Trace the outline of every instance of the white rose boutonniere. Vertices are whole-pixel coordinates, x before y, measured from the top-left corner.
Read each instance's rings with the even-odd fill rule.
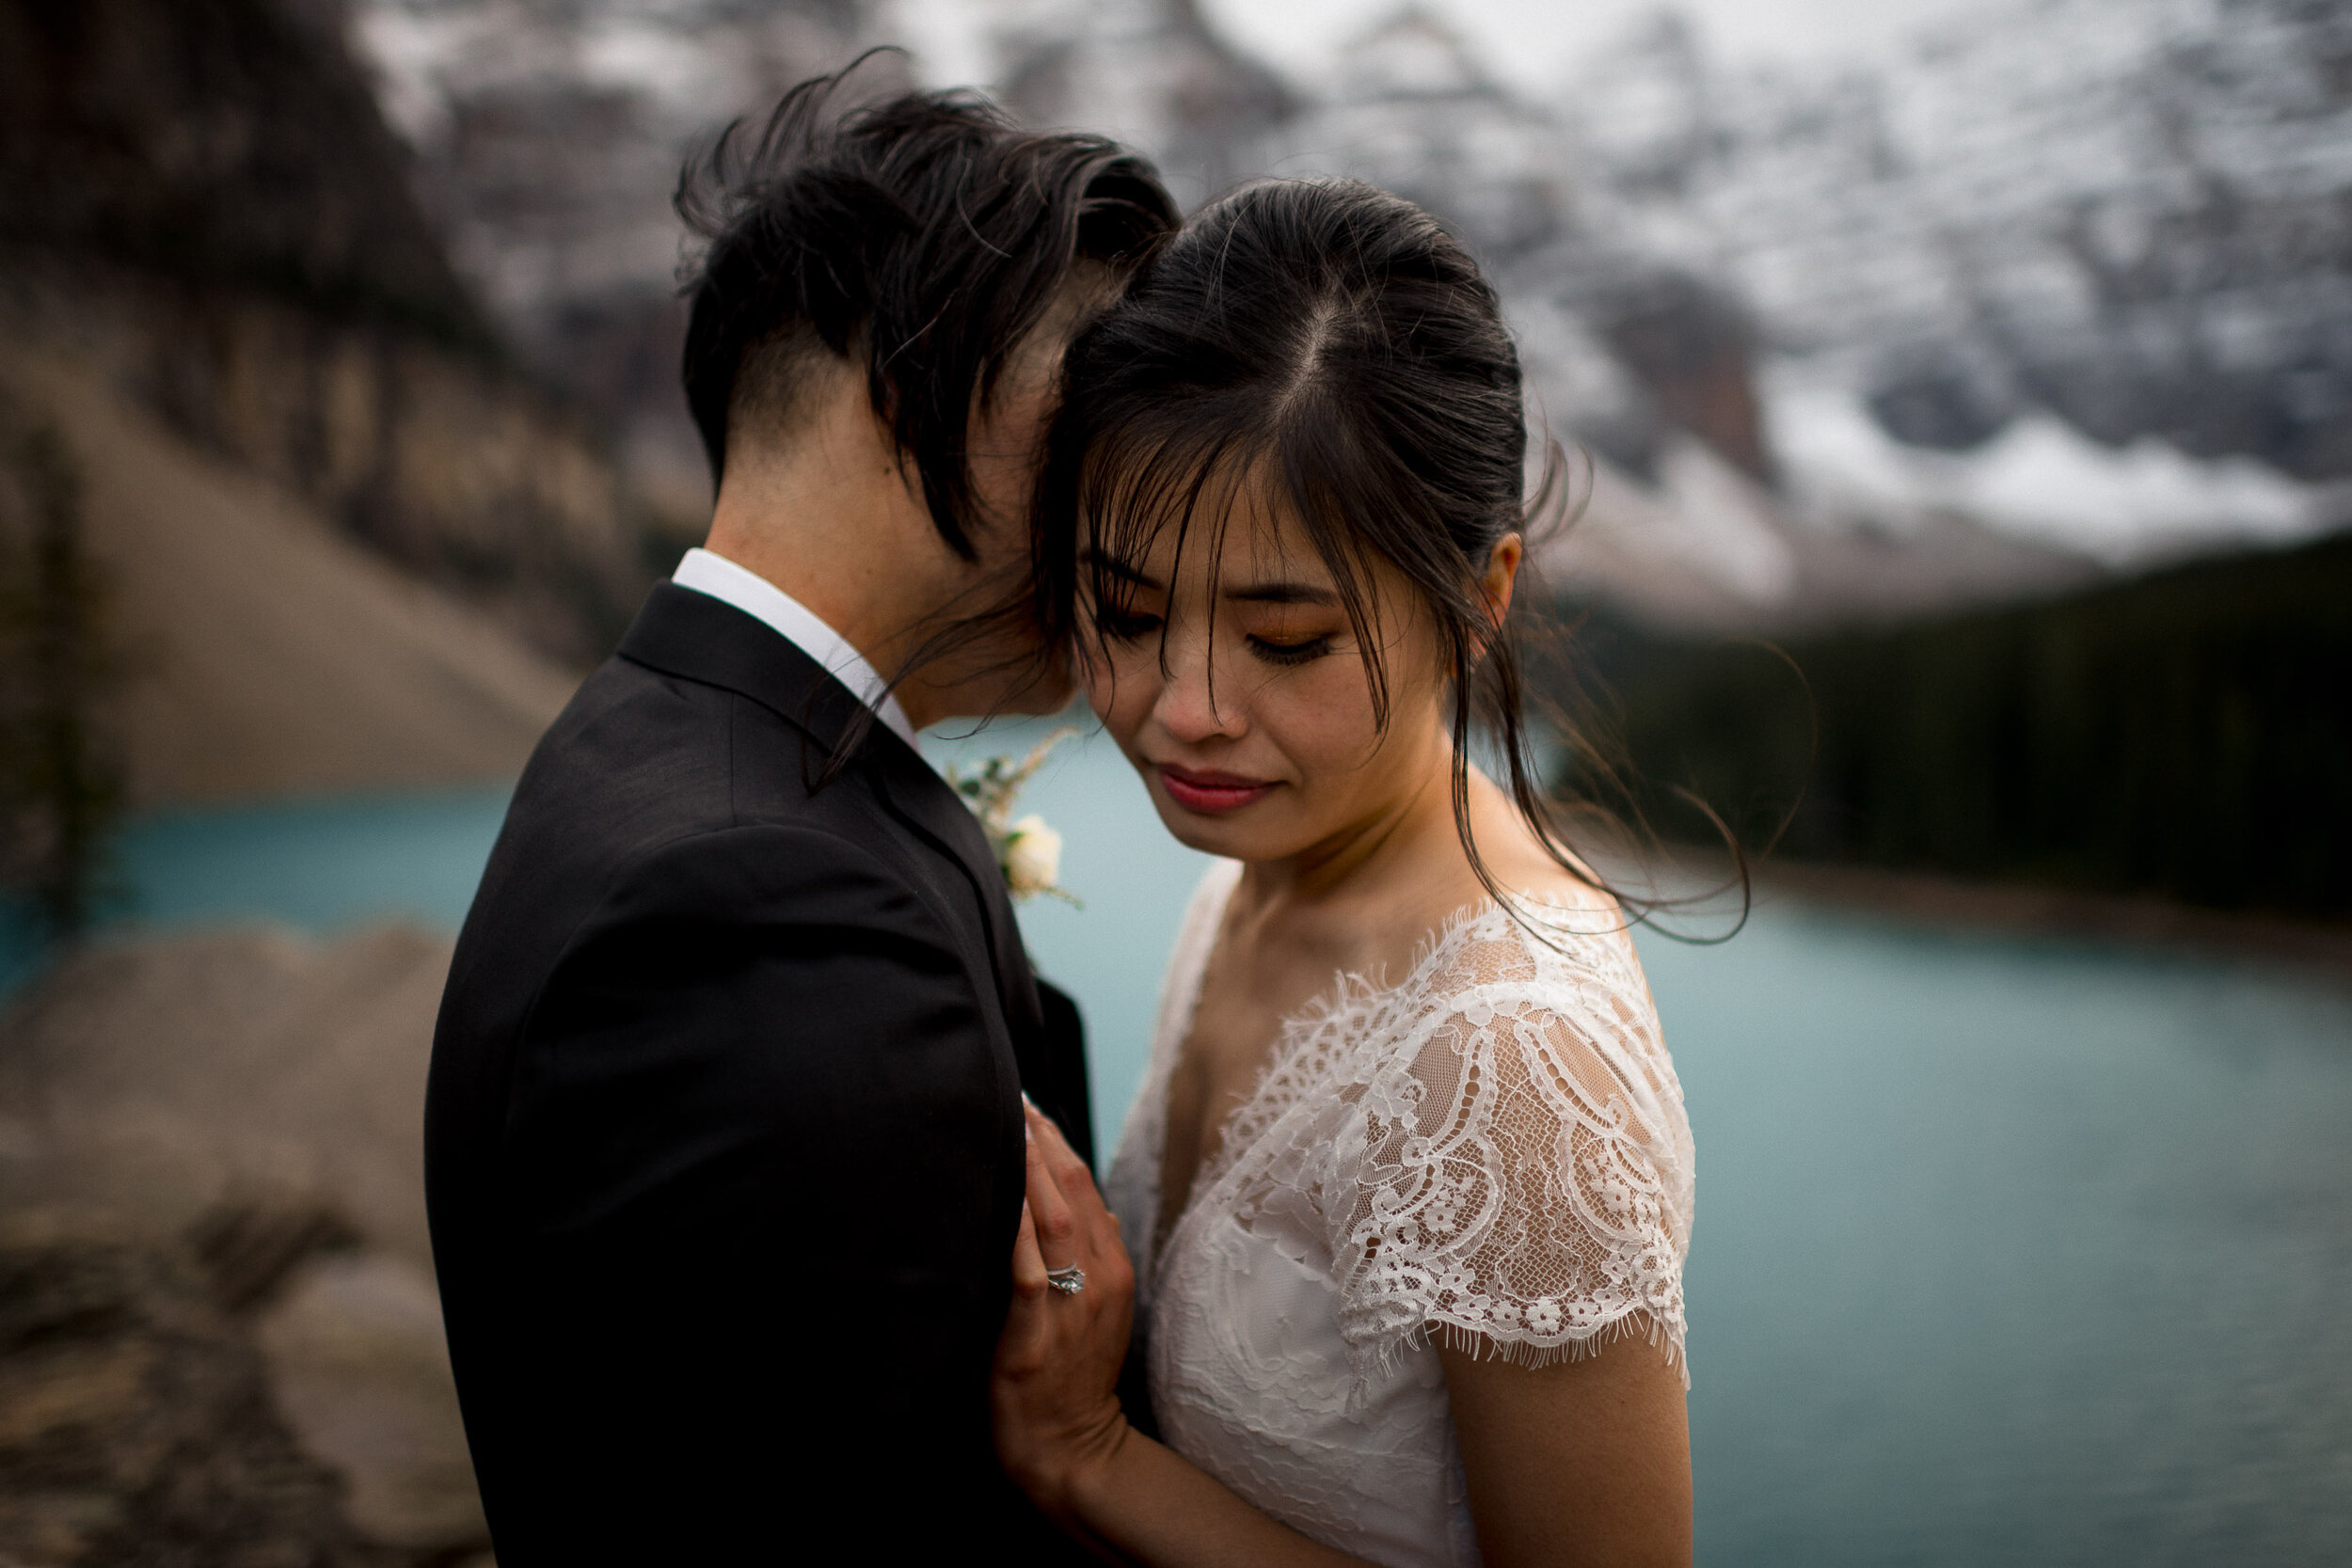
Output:
[[[1031,813],[1011,824],[1009,835],[999,856],[1009,893],[1017,899],[1038,893],[1061,893],[1057,884],[1063,838],[1038,816]]]
[[[944,770],[946,780],[975,815],[986,835],[1010,895],[1020,901],[1042,893],[1081,907],[1078,898],[1057,885],[1063,838],[1036,813],[1014,819],[1011,815],[1019,792],[1059,743],[1079,732],[1065,726],[1048,735],[1019,762],[1004,755],[989,759],[969,774],[951,765]]]

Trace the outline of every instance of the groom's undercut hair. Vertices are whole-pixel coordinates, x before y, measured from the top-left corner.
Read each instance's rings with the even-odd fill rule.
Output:
[[[709,459],[715,489],[723,477],[731,423],[785,429],[799,392],[828,354],[862,366],[873,408],[916,467],[933,522],[950,547],[971,560],[968,429],[1014,352],[1085,261],[1125,275],[1178,227],[1180,214],[1149,162],[1103,136],[1024,132],[990,102],[971,92],[906,92],[879,103],[842,103],[869,54],[844,70],[794,87],[756,132],[739,119],[684,167],[675,203],[691,230],[708,243],[685,289],[691,305],[682,366],[687,401]]]

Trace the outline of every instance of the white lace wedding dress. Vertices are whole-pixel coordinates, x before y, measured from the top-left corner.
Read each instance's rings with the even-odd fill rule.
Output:
[[[1693,1152],[1680,1092],[1632,945],[1614,911],[1520,902],[1559,948],[1538,942],[1493,904],[1449,924],[1396,985],[1350,976],[1287,1022],[1254,1095],[1234,1113],[1165,1235],[1157,1235],[1168,1083],[1239,865],[1220,861],[1195,894],[1168,972],[1148,1074],[1105,1185],[1139,1279],[1136,1320],[1164,1439],[1260,1509],[1321,1542],[1381,1564],[1476,1564],[1479,1559],[1434,1335],[1534,1364],[1576,1355],[1614,1336],[1642,1331],[1679,1362],[1685,1331],[1680,1278],[1692,1221]]]

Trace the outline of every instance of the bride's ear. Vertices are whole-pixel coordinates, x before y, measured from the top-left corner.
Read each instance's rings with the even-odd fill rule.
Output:
[[[1521,533],[1514,531],[1502,535],[1493,546],[1480,583],[1480,593],[1487,607],[1488,618],[1485,641],[1500,633],[1511,603],[1518,572],[1524,560],[1524,542]]]

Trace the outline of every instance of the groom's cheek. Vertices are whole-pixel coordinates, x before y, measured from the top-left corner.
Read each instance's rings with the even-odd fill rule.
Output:
[[[1079,690],[1078,683],[1067,648],[1055,648],[1047,652],[1035,693],[1026,705],[1031,712],[1041,714],[1057,713],[1069,705]]]

